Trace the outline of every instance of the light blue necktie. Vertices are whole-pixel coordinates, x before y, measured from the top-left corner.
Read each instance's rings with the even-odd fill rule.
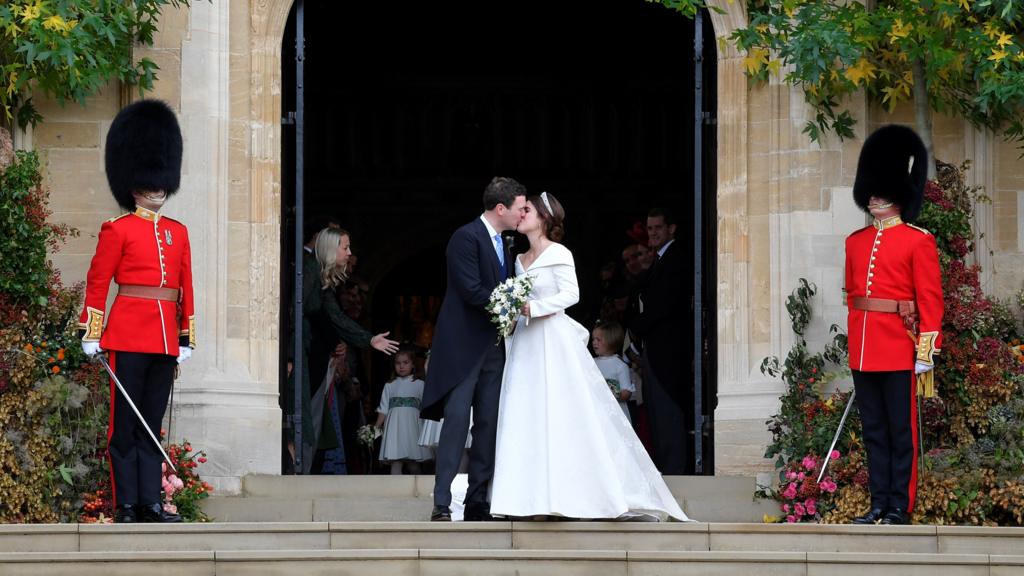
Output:
[[[499,262],[499,267],[502,274],[504,276],[506,272],[504,253],[503,242],[501,234],[497,232],[494,237],[497,255]]]

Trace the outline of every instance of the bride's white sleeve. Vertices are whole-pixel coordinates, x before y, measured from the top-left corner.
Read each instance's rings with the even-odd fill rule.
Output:
[[[548,268],[554,275],[557,289],[557,293],[548,297],[529,301],[531,318],[536,318],[553,314],[566,309],[579,302],[579,289],[574,265],[567,264],[557,264]]]

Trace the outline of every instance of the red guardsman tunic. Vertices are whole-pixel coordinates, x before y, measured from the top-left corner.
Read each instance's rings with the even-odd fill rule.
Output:
[[[138,206],[135,212],[110,219],[102,225],[96,250],[88,272],[84,307],[78,325],[84,332],[83,341],[99,341],[102,349],[116,351],[178,355],[178,346],[195,346],[195,325],[190,248],[187,228],[179,222]],[[119,286],[143,286],[178,290],[177,301],[159,300],[118,294],[108,314],[104,314],[110,282],[113,278]]]
[[[914,370],[915,360],[929,365],[941,346],[941,326],[944,308],[939,264],[935,238],[927,231],[904,222],[897,216],[873,224],[851,234],[846,241],[846,260],[845,283],[849,310],[848,323],[849,360],[851,369],[868,372]],[[918,335],[909,334],[899,314],[859,310],[853,306],[856,297],[863,297],[915,302],[918,315]]]

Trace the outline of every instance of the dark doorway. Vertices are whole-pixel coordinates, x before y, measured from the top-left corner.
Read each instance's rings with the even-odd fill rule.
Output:
[[[444,3],[310,2],[306,4],[305,215],[334,215],[352,234],[357,273],[369,288],[363,324],[374,333],[390,330],[400,339],[426,346],[445,288],[444,248],[453,229],[480,214],[483,188],[493,175],[514,176],[535,194],[545,190],[559,198],[567,210],[565,243],[575,254],[582,301],[568,312],[589,327],[601,309],[601,267],[611,261],[621,266],[621,251],[632,242],[627,234],[655,206],[671,208],[679,221],[676,238],[687,246],[692,264],[694,139],[693,22],[659,5],[642,0],[601,3],[524,1],[500,3],[459,0]],[[704,215],[706,328],[709,344],[703,382],[706,412],[713,415],[715,392],[715,132],[714,128],[716,61],[710,18],[705,17],[704,95],[710,118],[704,125]],[[283,130],[282,335],[290,313],[291,300],[294,130]],[[283,40],[283,111],[294,110],[294,10]],[[365,354],[373,396],[378,395],[390,372],[383,355]],[[690,346],[680,351],[680,362],[693,365],[692,324],[678,328],[691,336]],[[705,470],[713,470],[712,433],[705,440]],[[678,297],[692,301],[692,292]]]

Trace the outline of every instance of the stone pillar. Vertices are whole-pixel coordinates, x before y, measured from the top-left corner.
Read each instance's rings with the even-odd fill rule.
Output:
[[[278,473],[280,469],[280,414],[278,399],[276,329],[278,322],[276,300],[253,298],[249,283],[269,280],[268,296],[276,295],[278,243],[277,214],[258,222],[239,200],[237,182],[230,180],[229,163],[237,163],[241,144],[231,133],[233,108],[231,96],[233,63],[232,12],[238,2],[194,3],[188,14],[187,31],[180,45],[180,119],[185,138],[185,156],[181,194],[166,209],[168,215],[182,219],[190,228],[197,305],[198,347],[191,361],[183,365],[175,400],[173,440],[186,438],[210,456],[202,475],[224,494],[238,491],[240,477],[250,473]]]

